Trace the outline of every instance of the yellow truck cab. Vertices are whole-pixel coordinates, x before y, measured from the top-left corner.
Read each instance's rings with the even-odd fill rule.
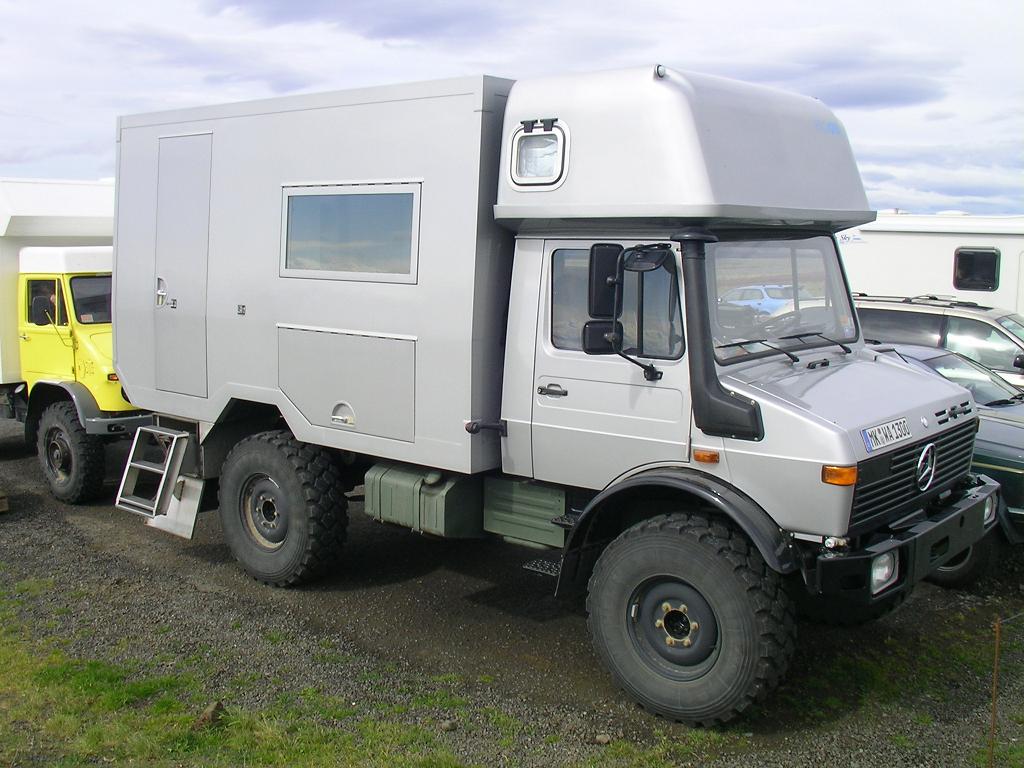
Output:
[[[24,422],[26,441],[36,446],[43,472],[55,498],[75,504],[96,497],[104,481],[104,444],[110,440],[130,436],[138,426],[150,423],[149,415],[133,407],[125,398],[112,361],[111,288],[112,248],[104,246],[84,247],[28,247],[20,249],[16,302],[5,296],[16,307],[17,353],[20,363],[20,381],[0,383],[0,415]]]

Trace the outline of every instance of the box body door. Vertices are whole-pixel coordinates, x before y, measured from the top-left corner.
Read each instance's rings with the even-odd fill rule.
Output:
[[[583,325],[590,318],[586,308],[590,241],[545,241],[533,387],[532,434],[534,478],[569,485],[597,489],[603,488],[625,472],[647,465],[688,462],[691,411],[680,298],[678,254],[671,271],[651,280],[645,291],[645,353],[640,359],[655,364],[664,375],[660,381],[646,381],[641,368],[615,355],[587,355],[579,348]],[[635,344],[636,292],[624,301],[627,344]],[[629,312],[632,312],[634,337],[630,338]],[[601,242],[618,242],[627,247],[634,242],[612,239]],[[627,291],[635,291],[635,282],[627,284]]]
[[[164,137],[159,140],[157,212],[154,295],[155,383],[157,389],[200,397],[207,396],[207,343],[206,310],[212,144],[212,133]]]

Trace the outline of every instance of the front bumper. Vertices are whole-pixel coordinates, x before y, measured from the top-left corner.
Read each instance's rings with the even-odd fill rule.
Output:
[[[153,416],[149,412],[128,411],[121,415],[115,411],[103,415],[85,418],[84,423],[87,434],[114,436],[131,436],[140,427],[153,425]]]
[[[891,532],[883,538],[878,538],[860,549],[852,552],[826,552],[818,554],[808,581],[808,590],[821,596],[847,600],[862,605],[869,605],[888,601],[909,590],[936,569],[971,546],[998,524],[995,518],[986,525],[984,518],[985,501],[999,491],[999,484],[985,476],[974,476],[970,485],[961,488],[955,501],[947,502],[927,518],[905,529]],[[894,583],[877,594],[872,594],[870,576],[872,561],[881,554],[895,551],[898,555],[898,573]]]

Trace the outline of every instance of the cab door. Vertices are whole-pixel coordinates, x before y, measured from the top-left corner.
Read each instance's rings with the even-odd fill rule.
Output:
[[[595,489],[602,488],[627,471],[647,465],[688,462],[691,413],[680,288],[680,264],[677,250],[673,251],[674,259],[658,270],[642,275],[627,272],[623,303],[624,348],[645,363],[653,363],[663,374],[659,381],[646,381],[642,368],[616,355],[588,355],[582,351],[582,326],[591,319],[588,310],[589,251],[592,241],[546,241],[535,357],[532,420],[533,469],[536,479]],[[633,241],[601,240],[631,246]]]
[[[19,294],[19,347],[22,376],[30,385],[39,380],[74,380],[74,353],[72,336],[68,320],[65,291],[61,280],[55,276],[27,275],[22,278]]]

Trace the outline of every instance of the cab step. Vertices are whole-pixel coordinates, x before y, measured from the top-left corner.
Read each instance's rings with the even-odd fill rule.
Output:
[[[117,508],[145,517],[148,525],[188,539],[192,537],[204,483],[202,479],[179,475],[190,437],[189,433],[172,430],[156,426],[145,426],[136,431],[115,502]]]
[[[546,558],[538,558],[527,562],[523,566],[524,569],[544,575],[555,577],[559,575],[561,567],[561,560],[553,560]]]

